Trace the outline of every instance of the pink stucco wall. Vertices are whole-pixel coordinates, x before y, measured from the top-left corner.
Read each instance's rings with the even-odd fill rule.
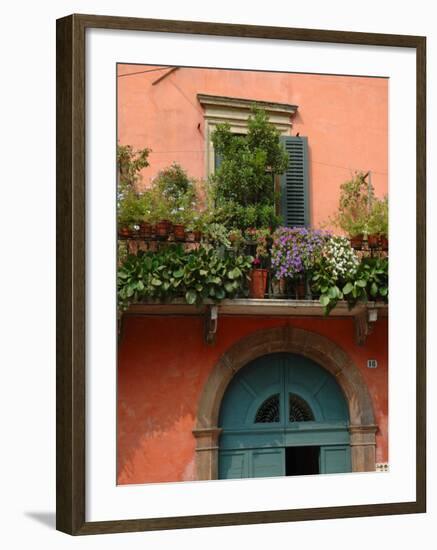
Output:
[[[378,78],[304,74],[275,73],[229,70],[180,68],[153,85],[169,69],[157,71],[158,66],[118,65],[118,138],[119,144],[130,144],[136,148],[151,147],[150,167],[143,171],[144,184],[148,184],[158,171],[176,161],[194,178],[204,179],[206,175],[205,157],[204,112],[197,99],[197,93],[293,104],[299,107],[293,119],[292,133],[308,137],[310,156],[311,221],[316,227],[324,223],[337,210],[339,187],[356,170],[370,171],[377,196],[385,195],[388,188],[388,79]]]

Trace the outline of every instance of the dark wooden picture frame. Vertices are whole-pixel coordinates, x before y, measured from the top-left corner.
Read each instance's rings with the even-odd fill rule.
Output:
[[[86,15],[71,15],[57,21],[57,327],[57,530],[73,535],[264,523],[415,513],[426,512],[426,250],[426,37],[413,36],[254,26]],[[417,120],[416,140],[417,246],[417,343],[416,374],[417,378],[416,443],[416,500],[411,502],[220,514],[208,515],[87,522],[85,512],[86,492],[85,448],[86,409],[85,404],[85,287],[85,268],[86,246],[85,218],[85,32],[89,28],[112,29],[287,40],[410,48],[416,50]]]

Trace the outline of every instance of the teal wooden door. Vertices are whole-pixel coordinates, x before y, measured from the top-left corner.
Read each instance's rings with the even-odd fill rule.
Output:
[[[233,379],[226,391],[221,406],[219,424],[223,431],[220,438],[219,479],[299,475],[300,469],[308,469],[310,462],[312,470],[304,473],[335,473],[351,471],[348,424],[349,420],[347,404],[341,389],[332,375],[311,360],[298,355],[281,353],[261,357],[240,370]]]

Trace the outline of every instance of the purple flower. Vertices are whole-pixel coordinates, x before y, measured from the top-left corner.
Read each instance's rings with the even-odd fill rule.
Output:
[[[285,276],[292,277],[298,274],[312,269],[317,258],[321,254],[321,250],[330,235],[329,233],[319,230],[314,230],[306,228],[296,228],[279,227],[273,236],[272,253],[272,265],[275,270],[275,277],[280,279]]]

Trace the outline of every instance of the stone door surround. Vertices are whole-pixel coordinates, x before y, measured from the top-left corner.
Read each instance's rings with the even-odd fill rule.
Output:
[[[375,471],[376,426],[371,398],[367,387],[360,372],[347,353],[336,344],[324,336],[307,330],[292,327],[286,326],[256,331],[238,341],[224,353],[211,371],[200,398],[196,423],[193,433],[196,439],[196,479],[201,480],[218,479],[218,455],[220,430],[218,423],[221,402],[227,387],[234,375],[247,364],[261,356],[279,352],[287,352],[301,355],[311,359],[334,375],[343,391],[349,407],[350,427],[349,426],[352,463],[352,472]]]

